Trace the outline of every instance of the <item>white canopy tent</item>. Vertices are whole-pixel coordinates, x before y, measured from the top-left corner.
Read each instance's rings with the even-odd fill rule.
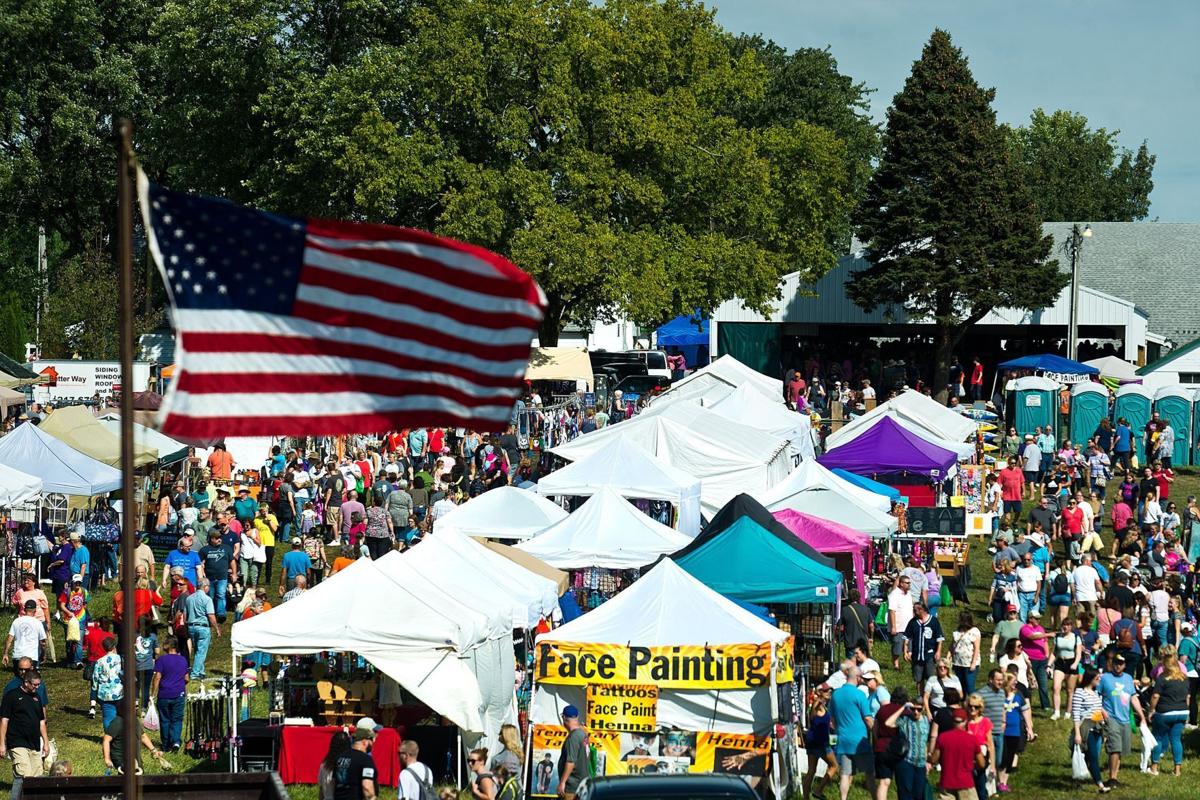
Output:
[[[105,494],[121,487],[121,474],[119,470],[83,454],[64,442],[40,430],[37,425],[26,423],[20,425],[7,435],[0,437],[0,463],[41,479],[44,492],[87,497]]]
[[[537,493],[548,496],[571,496],[590,497],[602,487],[610,487],[623,497],[668,501],[677,507],[677,529],[692,538],[700,532],[701,480],[657,457],[623,437],[614,437],[598,450],[540,479],[537,485]]]
[[[551,501],[533,492],[511,486],[504,486],[483,493],[469,500],[435,521],[433,530],[439,535],[446,530],[470,536],[510,540],[526,539],[567,518],[567,512]]]
[[[836,522],[876,538],[886,538],[897,530],[898,520],[890,514],[890,501],[885,497],[846,481],[813,460],[805,461],[781,483],[754,496],[765,507],[772,512],[789,509]]]
[[[663,560],[628,588],[598,608],[538,638],[536,643],[560,642],[650,647],[705,646],[772,643],[781,647],[789,636],[698,581],[667,558]],[[661,690],[656,713],[659,726],[690,731],[719,731],[733,733],[762,733],[770,729],[776,714],[771,702],[773,685],[755,688],[715,690]],[[530,713],[534,723],[555,724],[560,720],[561,709],[568,704],[586,708],[586,687],[539,682]]]
[[[782,405],[784,400],[782,381],[766,376],[743,364],[731,355],[724,355],[672,385],[656,402],[662,402],[666,398],[686,398],[720,400],[742,385],[748,385],[766,399]]]
[[[518,544],[518,548],[559,569],[577,569],[591,567],[622,569],[643,567],[656,561],[660,556],[676,552],[691,543],[691,538],[650,518],[610,488],[603,487],[565,519],[529,540]]]
[[[876,408],[853,420],[827,436],[826,450],[848,443],[872,427],[875,421],[886,415],[891,416],[910,430],[941,447],[959,452],[958,448],[968,436],[975,433],[977,426],[974,421],[948,408],[919,392],[909,389],[892,399],[880,404]],[[955,447],[949,447],[938,440],[955,443]]]
[[[702,480],[701,503],[703,513],[709,518],[738,493],[760,491],[786,478],[792,466],[788,441],[703,408],[698,402],[673,402],[659,413],[644,415],[583,435],[550,451],[569,460],[576,460],[597,451],[615,438],[634,443],[672,465]]]
[[[1087,366],[1095,367],[1100,370],[1100,377],[1114,379],[1120,381],[1140,381],[1142,377],[1137,374],[1138,367],[1113,355],[1109,355],[1083,362]]]
[[[714,412],[735,422],[767,432],[789,441],[794,463],[815,458],[811,419],[808,415],[789,410],[785,405],[768,400],[764,395],[747,384],[743,384],[728,395],[709,406],[706,401],[705,406]]]
[[[552,580],[536,574],[490,550],[471,538],[453,532],[439,532],[403,554],[394,551],[377,560],[376,565],[395,579],[408,581],[407,575],[414,570],[425,575],[454,576],[453,590],[478,600],[471,606],[498,609],[509,617],[511,628],[523,630],[534,627],[543,619],[554,619],[562,616],[558,606],[557,586]]]
[[[41,495],[43,490],[43,480],[37,477],[0,463],[0,508],[10,509],[38,499]]]
[[[511,620],[492,609],[473,608],[455,595],[452,575],[426,575],[412,569],[401,583],[365,558],[295,598],[253,618],[233,624],[230,636],[234,658],[256,650],[275,654],[292,655],[332,651],[358,653],[420,700],[467,732],[492,738],[497,734],[488,724],[489,710],[512,707],[513,670]]]

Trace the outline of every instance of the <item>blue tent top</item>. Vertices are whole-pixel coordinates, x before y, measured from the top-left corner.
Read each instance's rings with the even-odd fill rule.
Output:
[[[1045,372],[1076,375],[1099,375],[1099,369],[1055,354],[1041,354],[1024,356],[1001,363],[998,367],[1006,369],[1028,369]]]
[[[777,625],[777,621],[764,606],[746,602],[732,597],[725,598],[764,621],[774,626]]]
[[[657,343],[658,347],[675,346],[697,346],[709,344],[709,321],[705,319],[700,320],[698,325],[693,317],[685,315],[676,318],[657,329]]]
[[[891,502],[898,502],[902,495],[898,489],[873,480],[867,477],[855,474],[841,468],[835,468],[831,471],[841,478],[871,492],[887,497]]]
[[[811,603],[832,604],[838,600],[838,587],[844,579],[836,569],[816,562],[748,516],[741,516],[731,525],[698,546],[693,545],[671,557],[681,568],[712,589],[732,599],[753,603]]]

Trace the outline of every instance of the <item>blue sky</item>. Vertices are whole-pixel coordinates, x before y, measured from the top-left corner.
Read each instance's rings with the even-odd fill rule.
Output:
[[[788,48],[829,46],[842,72],[874,88],[872,112],[881,121],[934,27],[945,28],[968,57],[974,75],[982,85],[996,88],[995,105],[1000,121],[1017,124],[1027,121],[1033,108],[1066,109],[1086,115],[1092,127],[1120,130],[1119,144],[1134,151],[1144,138],[1157,159],[1149,220],[1200,222],[1200,148],[1196,144],[1200,130],[1200,2],[1193,0],[930,0],[725,0],[715,3],[718,21],[730,31],[760,33]]]

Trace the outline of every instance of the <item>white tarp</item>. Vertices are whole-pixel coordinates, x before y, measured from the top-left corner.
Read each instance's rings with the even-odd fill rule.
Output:
[[[1095,367],[1100,370],[1100,377],[1114,379],[1121,381],[1136,381],[1142,378],[1137,373],[1138,367],[1115,356],[1110,355],[1082,362],[1087,366]]]
[[[768,400],[782,405],[784,401],[782,381],[766,376],[743,364],[731,355],[724,355],[672,385],[656,402],[662,402],[664,398],[703,398],[716,401],[723,398],[741,385],[748,385]]]
[[[87,497],[104,494],[119,489],[121,485],[121,474],[119,470],[83,454],[64,442],[42,431],[33,423],[24,423],[0,439],[0,463],[41,479],[44,492]]]
[[[789,441],[794,465],[815,457],[811,420],[808,415],[789,410],[786,405],[771,401],[747,384],[743,384],[727,396],[706,407],[716,413],[734,421],[772,434]]]
[[[454,596],[453,576],[409,574],[403,584],[390,577],[369,560],[364,559],[267,613],[234,624],[230,636],[235,656],[258,650],[275,654],[310,654],[325,650],[358,653],[439,714],[444,715],[465,730],[491,737],[487,711],[504,705],[505,687],[511,704],[513,671],[511,622],[491,609],[476,609]]]
[[[569,460],[576,460],[596,452],[616,438],[631,442],[689,474],[702,479],[701,506],[706,517],[711,517],[733,497],[740,493],[761,491],[785,478],[792,467],[788,441],[761,430],[742,424],[704,408],[697,402],[682,401],[669,404],[661,412],[639,416],[579,437],[551,450],[554,454]]]
[[[691,543],[691,538],[650,518],[610,488],[603,487],[566,519],[516,547],[559,569],[575,569],[591,567],[622,569],[643,567],[656,561],[660,556],[676,552]]]
[[[782,482],[766,491],[752,495],[771,512],[789,509],[837,522],[876,538],[886,538],[897,530],[897,519],[889,513],[891,502],[885,497],[853,484],[841,478],[815,461],[811,460],[803,463]]]
[[[186,458],[189,446],[163,434],[159,431],[134,422],[133,427],[135,440],[138,444],[156,450],[159,463],[166,464]],[[121,432],[120,414],[112,412],[103,415],[98,418],[105,428],[119,437]]]
[[[554,581],[534,573],[495,553],[471,538],[449,532],[439,532],[403,554],[394,551],[377,560],[376,565],[391,577],[405,582],[410,571],[415,570],[420,574],[453,576],[454,590],[474,599],[469,606],[493,608],[508,616],[511,628],[518,629],[532,628],[544,618],[551,619],[559,616],[557,587]]]
[[[434,532],[452,531],[469,536],[513,540],[526,539],[569,516],[564,509],[536,493],[511,486],[504,486],[483,493],[469,500],[435,521]]]
[[[783,643],[788,634],[762,620],[696,580],[667,558],[622,592],[598,608],[538,638],[536,642],[606,643],[637,646],[708,645]],[[662,690],[656,711],[659,726],[694,731],[762,732],[769,729],[775,716],[770,700],[770,687],[740,690]],[[586,687],[539,684],[531,714],[534,723],[556,723],[565,704],[586,707]]]
[[[678,508],[676,528],[692,538],[700,532],[701,480],[655,456],[623,437],[614,437],[598,450],[540,479],[537,485],[537,493],[548,496],[574,496],[589,497],[606,485],[623,497],[668,501]]]
[[[908,423],[904,427],[945,448],[938,439],[960,444],[976,431],[976,423],[921,393],[910,389],[890,400],[880,404],[873,410],[853,420],[828,436],[826,443],[826,451],[850,442],[871,428],[876,420],[886,415],[892,416],[897,422]]]
[[[39,478],[0,463],[0,508],[13,508],[41,497],[44,482]]]

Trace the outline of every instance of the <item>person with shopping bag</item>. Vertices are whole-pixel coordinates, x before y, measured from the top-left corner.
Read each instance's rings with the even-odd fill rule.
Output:
[[[1091,780],[1102,794],[1112,790],[1104,783],[1101,771],[1100,755],[1103,742],[1106,719],[1102,701],[1096,690],[1100,681],[1100,673],[1095,669],[1087,668],[1072,695],[1071,701],[1073,778],[1078,781]]]

